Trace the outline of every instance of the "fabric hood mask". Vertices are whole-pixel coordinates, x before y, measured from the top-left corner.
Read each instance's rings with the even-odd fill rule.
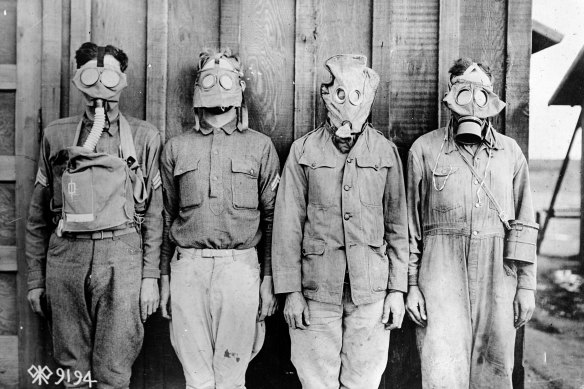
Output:
[[[494,93],[492,83],[488,75],[475,63],[467,68],[463,74],[452,79],[449,84],[449,90],[443,100],[450,110],[458,115],[458,128],[455,138],[462,143],[469,144],[478,143],[482,138],[482,129],[485,122],[488,118],[495,116],[504,109],[506,104]]]
[[[364,55],[354,55],[344,54],[331,57],[325,63],[325,68],[331,73],[332,81],[321,84],[321,95],[327,109],[329,121],[336,129],[335,136],[350,139],[361,132],[370,112],[371,108],[380,79],[378,74],[370,68],[366,67],[367,59]]]

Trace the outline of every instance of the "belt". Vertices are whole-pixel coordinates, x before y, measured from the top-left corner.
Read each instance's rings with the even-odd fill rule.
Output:
[[[255,247],[251,247],[253,248],[239,250],[235,249],[205,249],[183,248],[179,250],[192,255],[203,257],[227,257],[245,254],[255,250]]]
[[[64,234],[68,237],[79,239],[90,239],[94,240],[111,239],[115,237],[122,236],[128,234],[138,232],[134,226],[131,226],[124,229],[113,230],[109,230],[90,232],[82,232],[78,233],[72,232],[68,232]]]

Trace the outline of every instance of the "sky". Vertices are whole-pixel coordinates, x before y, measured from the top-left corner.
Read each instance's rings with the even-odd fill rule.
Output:
[[[533,19],[565,35],[562,41],[558,44],[532,55],[531,60],[530,85],[530,128],[529,155],[530,159],[563,159],[565,155],[580,112],[580,107],[560,106],[548,106],[549,101],[580,50],[584,45],[584,0],[533,0]],[[574,159],[581,159],[581,132],[580,130],[570,157]]]

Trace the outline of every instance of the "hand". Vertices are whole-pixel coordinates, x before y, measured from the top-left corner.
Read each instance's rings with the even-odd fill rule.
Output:
[[[389,292],[385,298],[383,311],[382,322],[387,330],[392,330],[397,328],[401,328],[402,323],[405,313],[404,303],[403,296],[403,292],[394,290]],[[392,317],[392,321],[393,322],[389,323],[390,314]]]
[[[523,289],[517,289],[513,304],[514,308],[514,325],[516,329],[526,324],[531,318],[535,309],[535,298],[533,290]]]
[[[32,310],[37,314],[44,318],[45,316],[42,307],[42,301],[45,297],[45,288],[36,288],[29,291],[27,295],[27,298]]]
[[[418,286],[410,286],[409,289],[406,301],[406,308],[411,319],[418,325],[422,327],[426,327],[427,321],[426,310],[424,297]]]
[[[263,321],[266,317],[274,314],[277,308],[277,300],[275,296],[273,291],[273,287],[272,276],[264,276],[260,288],[260,303],[258,311],[258,321]]]
[[[147,320],[149,316],[155,313],[158,308],[159,300],[159,293],[157,279],[153,278],[143,278],[142,280],[140,296],[140,300],[141,318],[144,323]]]
[[[301,292],[292,292],[287,295],[284,310],[284,317],[290,328],[297,329],[306,329],[310,325],[310,321],[309,309],[304,297]]]
[[[161,275],[160,302],[161,313],[163,318],[170,320],[171,318],[171,306],[170,301],[171,297],[170,292],[170,275]]]

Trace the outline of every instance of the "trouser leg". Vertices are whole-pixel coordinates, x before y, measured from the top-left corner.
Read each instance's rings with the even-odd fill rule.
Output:
[[[170,326],[171,343],[183,367],[187,388],[202,389],[208,389],[215,388],[215,381],[213,369],[213,359],[214,341],[212,329],[212,320],[210,308],[210,299],[211,281],[213,274],[213,259],[193,255],[179,247],[177,256],[171,263],[171,310],[172,318]]]
[[[342,365],[340,375],[340,387],[350,389],[369,389],[378,387],[383,373],[387,365],[390,331],[386,330],[384,325],[381,321],[383,312],[384,300],[382,299],[376,302],[357,306],[352,303],[349,289],[346,285],[344,295],[343,340],[341,354]]]
[[[472,334],[469,294],[469,287],[466,264],[466,252],[461,238],[456,245],[451,245],[450,236],[436,235],[428,237],[422,258],[419,276],[419,287],[425,298],[427,314],[427,324],[425,328],[417,327],[417,341],[421,360],[422,384],[423,388],[468,389],[469,382]]]
[[[310,316],[310,325],[306,330],[296,329],[290,329],[291,347],[291,359],[298,373],[303,389],[338,389],[341,365],[342,331],[343,309],[342,305],[329,304],[307,299]]]
[[[110,239],[96,240],[94,244],[94,258],[88,292],[91,297],[91,312],[95,325],[95,343],[93,351],[93,373],[99,389],[120,389],[129,387],[132,366],[140,351],[142,344],[144,331],[140,315],[140,294],[142,275],[142,258],[141,239],[138,233],[133,233]]]
[[[473,309],[473,325],[474,339],[471,366],[471,388],[512,388],[512,374],[514,362],[514,352],[515,336],[513,304],[517,283],[515,265],[511,262],[503,262],[503,238],[479,240],[469,247],[469,261],[473,253],[477,259],[478,280],[476,290],[476,298]]]
[[[215,350],[213,360],[215,379],[217,389],[245,389],[245,375],[252,353],[256,330],[256,325],[259,302],[260,268],[256,250],[247,250],[242,253],[228,257],[215,257],[215,264],[210,293],[211,299],[210,303],[215,343]]]
[[[91,351],[93,346],[92,323],[87,302],[85,287],[93,255],[93,241],[71,240],[57,236],[53,234],[50,239],[47,257],[46,280],[46,289],[53,344],[54,357],[57,364],[62,368],[69,371],[71,382],[61,382],[67,387],[87,387],[87,384],[73,385],[77,381],[73,372],[78,371],[84,375],[91,370]]]

